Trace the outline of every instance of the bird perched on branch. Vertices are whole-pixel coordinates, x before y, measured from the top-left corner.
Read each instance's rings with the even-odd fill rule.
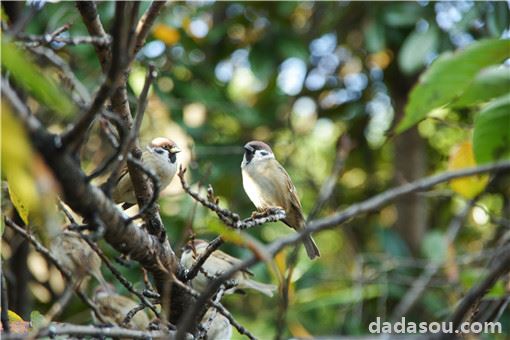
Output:
[[[159,180],[159,187],[160,191],[166,188],[170,183],[177,171],[178,167],[178,161],[176,155],[181,151],[175,142],[167,138],[161,137],[154,138],[143,152],[142,157],[144,165],[151,170],[156,175]],[[117,203],[125,203],[133,205],[137,203],[135,192],[126,166],[123,170],[112,193],[112,199]]]
[[[106,322],[120,326],[124,326],[123,323],[128,313],[134,309],[139,305],[134,301],[124,296],[115,293],[112,285],[108,285],[108,289],[101,287],[96,288],[93,300],[97,305],[98,310],[105,322]],[[146,330],[150,321],[144,310],[140,310],[135,314],[133,316],[125,326],[128,328],[133,329]],[[94,313],[93,316],[95,318]]]
[[[103,287],[107,287],[107,284],[100,270],[101,264],[101,260],[99,256],[82,237],[81,235],[76,232],[68,230],[64,230],[53,239],[51,246],[51,252],[57,259],[71,274],[75,280],[75,284],[79,287],[82,283],[87,280],[89,275],[93,276]]]
[[[241,262],[242,261],[219,250],[215,250],[207,259],[194,279],[192,279],[192,287],[200,292],[204,291],[212,278],[219,276]],[[225,293],[230,295],[239,289],[253,289],[271,297],[276,288],[275,285],[260,283],[249,278],[254,274],[246,270],[235,273],[232,279],[236,283],[235,287],[227,289]],[[201,255],[205,252],[208,245],[206,241],[197,239],[192,242],[188,243],[181,257],[181,264],[184,268],[189,270]]]
[[[270,208],[279,207],[285,210],[286,216],[283,222],[297,231],[299,231],[305,228],[305,220],[302,213],[302,208],[296,189],[291,180],[289,175],[276,159],[269,145],[259,141],[251,141],[244,146],[245,152],[241,166],[244,190],[252,202],[259,211],[263,211]],[[306,236],[303,241],[307,253],[309,258],[313,259],[320,256],[320,252],[311,236]]]

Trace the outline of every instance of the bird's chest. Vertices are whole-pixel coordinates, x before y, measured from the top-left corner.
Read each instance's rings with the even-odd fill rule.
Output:
[[[264,168],[258,169],[257,170],[247,167],[242,170],[243,186],[246,193],[256,208],[260,210],[271,207],[278,206],[282,206],[279,191],[280,188],[276,185],[272,179],[272,177],[265,173]]]
[[[166,160],[161,159],[153,156],[147,156],[149,157],[144,157],[144,161],[149,168],[153,169],[160,181],[160,188],[163,189],[168,185],[176,173],[177,169],[177,165],[176,162],[172,163]]]

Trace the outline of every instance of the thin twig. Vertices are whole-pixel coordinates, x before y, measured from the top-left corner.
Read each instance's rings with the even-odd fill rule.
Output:
[[[142,16],[137,26],[136,31],[136,41],[134,45],[130,51],[133,58],[141,48],[145,42],[145,40],[149,33],[151,28],[155,21],[161,10],[165,5],[167,1],[153,1],[152,3],[146,11]]]
[[[510,271],[510,246],[505,246],[500,256],[498,257],[497,262],[482,281],[477,285],[469,290],[469,292],[464,296],[451,316],[449,320],[453,325],[454,329],[458,329],[468,313],[477,305],[482,297],[495,285],[499,278]]]
[[[187,272],[183,281],[187,282],[191,280],[196,277],[203,265],[213,252],[219,248],[225,241],[219,236],[209,243],[205,250],[198,258]]]
[[[41,45],[49,45],[51,48],[51,43],[62,43],[66,45],[74,46],[82,44],[91,44],[101,46],[107,46],[111,43],[112,39],[109,35],[103,36],[87,36],[67,37],[63,37],[53,36],[49,34],[45,35],[19,34],[13,39],[23,42],[27,47],[37,47]]]
[[[139,312],[143,310],[146,306],[144,303],[138,305],[129,311],[122,322],[122,326],[127,326],[134,316]],[[158,317],[159,319],[159,316]]]
[[[81,233],[80,234],[87,244],[96,252],[103,262],[112,273],[127,290],[138,297],[143,305],[150,308],[155,314],[158,318],[160,316],[155,306],[141,293],[136,290],[131,282],[126,279],[114,266],[109,259],[99,247],[86,236]]]
[[[72,86],[73,94],[75,91],[79,98],[74,98],[76,102],[84,107],[89,104],[91,100],[91,96],[87,89],[76,76],[67,62],[52,50],[48,48],[44,47],[33,47],[29,49],[37,55],[42,56],[62,72],[62,76],[60,76]]]
[[[94,1],[76,1],[76,5],[81,15],[83,21],[90,35],[95,36],[105,37],[107,35],[102,24],[97,11],[96,5]],[[102,68],[104,73],[108,70],[108,66],[112,57],[111,55],[111,51],[108,45],[94,45],[97,54]]]
[[[149,200],[140,208],[138,213],[126,220],[128,223],[137,219],[143,216],[154,206],[159,195],[160,190],[160,186],[159,179],[155,173],[138,160],[129,155],[128,156],[128,164],[131,164],[135,166],[145,174],[149,178],[152,183],[152,187],[153,189],[152,194]],[[156,232],[152,232],[154,235],[158,235],[161,237],[160,233],[165,231],[163,230],[159,230]]]
[[[328,177],[323,183],[314,206],[307,217],[307,221],[312,221],[321,210],[324,205],[331,197],[333,195],[336,184],[344,168],[346,160],[352,148],[353,148],[352,143],[348,135],[342,135],[339,139],[337,143],[337,147],[334,164],[331,173]]]
[[[217,311],[228,319],[230,324],[235,327],[240,334],[245,335],[251,340],[255,340],[257,338],[250,333],[247,329],[235,320],[231,314],[222,304],[218,302],[212,301],[209,299],[204,303],[210,306],[215,308]],[[189,294],[196,299],[199,299],[202,295],[196,291],[182,282],[177,278],[175,278],[174,282]],[[221,284],[218,290],[221,288]]]
[[[68,285],[65,289],[63,293],[60,297],[51,307],[45,315],[44,318],[47,322],[49,322],[61,314],[64,310],[67,305],[70,301],[73,293],[73,289],[72,286]]]
[[[157,76],[154,65],[149,65],[149,69],[146,76],[143,88],[138,100],[137,109],[134,123],[125,141],[121,143],[115,158],[112,158],[113,162],[110,166],[112,166],[113,170],[106,184],[107,188],[111,187],[114,181],[117,181],[124,159],[126,159],[128,153],[136,142],[142,122],[147,102],[147,97],[149,89],[153,81]]]
[[[101,86],[88,110],[82,114],[79,118],[62,136],[63,144],[69,146],[73,143],[72,148],[76,150],[81,143],[84,135],[95,118],[97,112],[99,112],[107,99],[113,94],[119,85],[119,81],[126,66],[125,49],[123,50],[125,43],[123,34],[123,30],[125,30],[126,22],[124,15],[126,3],[122,2],[116,2],[116,14],[114,18],[111,50],[112,56],[108,71],[107,77]],[[79,1],[77,7],[81,8]]]
[[[115,149],[114,153],[112,154],[100,165],[87,176],[87,180],[91,180],[99,176],[105,172],[119,162],[119,163],[125,160],[121,154],[122,152],[122,146],[128,134],[128,130],[123,120],[116,115],[112,114],[108,111],[104,110],[101,114],[109,120],[103,120],[109,123],[110,125],[110,121],[114,123],[117,129],[118,134],[118,138],[112,135],[109,131],[105,131],[107,135],[107,138]],[[113,176],[111,176],[112,180],[107,182],[101,187],[105,193],[109,196],[111,192],[111,188],[114,183]]]

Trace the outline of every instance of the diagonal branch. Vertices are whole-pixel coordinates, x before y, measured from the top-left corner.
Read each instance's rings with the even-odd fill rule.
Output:
[[[492,268],[484,279],[479,284],[472,288],[469,291],[460,302],[454,312],[448,320],[453,323],[454,329],[458,329],[470,310],[471,310],[477,305],[481,298],[487,294],[487,293],[496,283],[502,276],[510,272],[510,246],[505,246],[498,258],[496,263]]]

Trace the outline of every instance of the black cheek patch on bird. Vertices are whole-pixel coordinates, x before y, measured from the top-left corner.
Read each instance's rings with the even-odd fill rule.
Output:
[[[174,153],[169,153],[169,158],[171,163],[175,163],[176,161],[176,154]]]
[[[253,158],[254,154],[255,153],[247,150],[246,151],[245,155],[246,157],[246,164],[249,164]]]

